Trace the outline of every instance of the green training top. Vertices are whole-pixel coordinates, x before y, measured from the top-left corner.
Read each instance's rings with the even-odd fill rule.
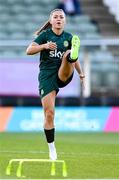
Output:
[[[53,32],[51,28],[50,28],[40,33],[40,35],[33,41],[35,42],[40,45],[40,44],[44,44],[50,41],[55,42],[57,45],[57,49],[53,50],[45,50],[41,51],[40,56],[40,67],[41,71],[43,69],[56,69],[56,68],[58,69],[61,64],[61,60],[63,56],[63,54],[67,51],[65,50],[71,49],[71,42],[72,36],[71,34],[64,31],[63,31],[61,35],[57,35]]]

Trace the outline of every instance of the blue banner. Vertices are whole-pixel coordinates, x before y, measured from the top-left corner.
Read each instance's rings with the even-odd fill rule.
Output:
[[[112,108],[106,107],[99,108],[97,107],[56,107],[55,112],[55,126],[57,131],[103,131],[103,130],[108,119]],[[38,107],[16,107],[15,109],[14,107],[6,127],[6,131],[19,132],[23,131],[27,132],[32,131],[42,131],[43,129],[44,113],[42,108]]]

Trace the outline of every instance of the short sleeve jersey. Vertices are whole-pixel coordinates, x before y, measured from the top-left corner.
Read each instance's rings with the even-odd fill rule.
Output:
[[[40,45],[40,44],[44,44],[51,41],[56,43],[57,45],[57,49],[53,50],[45,50],[41,51],[40,56],[40,67],[41,71],[43,69],[55,69],[60,67],[62,58],[64,53],[69,49],[71,49],[71,42],[72,36],[71,34],[64,31],[63,31],[61,35],[57,35],[53,32],[51,28],[50,28],[46,30],[41,33],[40,34],[34,41],[35,42]]]

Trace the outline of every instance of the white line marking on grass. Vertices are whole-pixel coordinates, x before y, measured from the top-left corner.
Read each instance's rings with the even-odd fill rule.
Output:
[[[77,154],[79,157],[80,155],[89,156],[89,155],[94,156],[119,156],[119,153],[113,153],[115,154],[109,153],[93,153],[95,152],[90,153],[84,152],[80,153],[79,151],[79,153],[67,152],[58,152],[59,156],[60,155],[70,156],[68,155],[72,156],[76,156],[77,158]],[[4,153],[19,154],[25,154],[23,153],[32,154],[48,154],[48,152],[46,151],[37,151],[27,150],[23,151],[17,150],[0,150],[0,153]]]
[[[13,153],[20,154],[28,153],[31,154],[47,154],[49,152],[41,151],[37,151],[27,150],[23,151],[17,150],[0,150],[0,153],[11,153],[15,154]]]
[[[92,179],[95,180],[119,180],[119,179],[111,179],[107,178],[109,179]],[[78,179],[75,178],[75,180],[93,180],[91,179],[80,179],[76,178]],[[52,180],[65,180],[63,179],[49,179]],[[72,178],[68,179],[69,178],[64,178],[67,180],[72,180]],[[18,180],[19,178],[17,179],[11,179],[11,180]],[[7,179],[5,177],[5,180],[10,180],[10,179]],[[41,179],[43,180],[50,180],[48,179]],[[37,180],[35,179],[28,179],[31,180]],[[21,179],[21,177],[20,180],[24,180],[25,179]],[[0,180],[4,180],[2,179],[0,179]],[[36,179],[39,180],[40,180],[40,179]]]

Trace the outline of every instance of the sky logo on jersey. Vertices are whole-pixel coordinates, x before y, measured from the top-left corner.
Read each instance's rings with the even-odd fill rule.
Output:
[[[62,58],[64,54],[64,52],[62,53],[61,51],[57,51],[57,49],[54,50],[49,52],[50,53],[50,57],[54,57],[62,59]]]

